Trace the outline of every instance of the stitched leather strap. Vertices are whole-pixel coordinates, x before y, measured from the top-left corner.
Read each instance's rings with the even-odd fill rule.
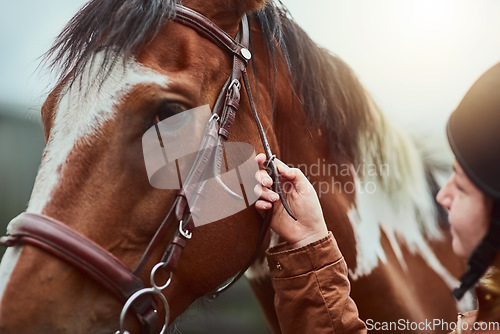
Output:
[[[241,50],[248,48],[249,40],[249,31],[242,31],[242,36],[244,36],[241,40],[242,45],[236,41],[224,31],[221,29],[210,20],[201,14],[187,7],[182,6],[178,6],[176,10],[176,16],[174,17],[174,21],[181,23],[197,31],[210,40],[229,50],[233,54],[238,55],[243,61],[247,62],[248,60],[245,56],[241,54]],[[243,26],[248,26],[248,23],[242,25],[244,29],[248,29]]]

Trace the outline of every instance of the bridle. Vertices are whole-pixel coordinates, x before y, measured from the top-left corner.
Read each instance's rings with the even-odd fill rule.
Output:
[[[248,18],[243,16],[237,41],[200,13],[183,6],[178,5],[173,21],[189,27],[230,53],[233,59],[232,73],[224,85],[214,106],[214,111],[207,125],[198,155],[187,177],[188,182],[178,192],[174,204],[160,225],[135,268],[131,270],[110,253],[94,242],[52,218],[37,214],[23,213],[13,220],[9,226],[8,235],[0,239],[0,243],[8,247],[17,245],[28,244],[44,250],[74,266],[94,279],[124,303],[120,318],[120,330],[116,333],[127,333],[124,328],[125,317],[129,310],[135,313],[142,327],[142,333],[165,333],[169,320],[169,305],[162,292],[170,283],[181,254],[194,229],[192,214],[197,209],[195,204],[188,205],[186,192],[202,193],[202,189],[188,189],[198,185],[209,165],[213,164],[220,170],[222,157],[221,148],[228,139],[239,106],[241,83],[242,79],[267,159],[266,168],[273,180],[273,190],[278,193],[286,211],[295,219],[287,204],[281,188],[277,167],[263,128],[256,110],[246,69],[251,57],[249,46],[250,35]],[[171,224],[178,224],[162,258],[153,268],[150,275],[151,287],[147,287],[138,277],[155,249],[159,246]],[[215,297],[240,278],[257,257],[269,227],[269,219],[265,219],[260,230],[256,250],[247,265],[226,284],[212,293]],[[169,273],[168,281],[161,285],[156,284],[155,274],[160,268]],[[165,317],[162,324],[155,306],[154,296],[164,304]]]

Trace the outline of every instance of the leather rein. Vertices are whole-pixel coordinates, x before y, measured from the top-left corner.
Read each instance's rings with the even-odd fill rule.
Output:
[[[194,30],[230,53],[233,59],[232,73],[226,82],[215,104],[213,114],[208,122],[198,155],[187,177],[185,185],[178,192],[174,204],[160,225],[135,268],[131,270],[113,255],[91,240],[50,217],[29,213],[23,213],[13,220],[9,226],[8,235],[0,239],[0,243],[8,247],[25,244],[37,247],[65,261],[87,274],[104,287],[124,304],[120,317],[120,330],[115,333],[128,333],[124,328],[126,314],[131,311],[136,315],[141,325],[141,334],[165,333],[169,320],[169,305],[162,292],[170,283],[181,254],[194,229],[192,214],[196,209],[196,204],[188,206],[186,192],[194,190],[185,187],[195,187],[212,162],[219,169],[221,165],[221,148],[228,139],[239,106],[241,83],[242,79],[267,159],[267,169],[274,182],[272,189],[278,193],[286,211],[295,219],[287,204],[281,188],[278,171],[265,133],[256,110],[246,69],[251,57],[249,49],[249,23],[246,15],[242,18],[238,42],[200,13],[180,5],[176,9],[176,15],[173,20]],[[167,231],[172,224],[178,224],[161,260],[152,268],[150,276],[150,287],[146,287],[139,276],[155,249],[161,245]],[[268,230],[270,219],[265,219],[260,230],[256,250],[246,266],[226,284],[211,294],[215,297],[239,279],[258,256]],[[170,275],[167,281],[161,285],[157,284],[155,276],[159,269],[165,270]],[[162,322],[158,316],[157,305],[158,300],[164,305],[165,318]],[[193,189],[199,192],[203,190]]]

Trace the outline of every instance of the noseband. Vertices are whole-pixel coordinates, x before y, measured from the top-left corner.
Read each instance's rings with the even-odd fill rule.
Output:
[[[219,171],[222,163],[220,148],[228,138],[239,106],[241,83],[242,79],[267,159],[267,169],[274,182],[272,189],[278,193],[286,211],[295,219],[287,204],[282,191],[276,164],[255,106],[246,69],[251,57],[249,49],[249,25],[247,17],[243,16],[237,41],[231,37],[207,18],[195,11],[183,6],[178,6],[173,20],[192,29],[230,53],[233,59],[232,73],[225,83],[215,104],[213,114],[207,125],[198,155],[182,189],[178,191],[176,199],[171,209],[160,225],[137,265],[132,271],[110,253],[92,241],[52,218],[37,214],[23,213],[13,220],[9,227],[8,235],[0,239],[0,243],[8,247],[17,245],[28,244],[44,250],[76,267],[94,279],[124,303],[120,318],[120,330],[116,333],[127,333],[124,328],[125,316],[129,310],[135,313],[142,327],[142,333],[165,333],[169,320],[169,305],[162,292],[169,284],[182,252],[194,229],[192,213],[196,211],[196,202],[188,206],[186,193],[202,192],[202,189],[186,189],[190,187],[198,187],[209,164],[215,163]],[[159,248],[168,228],[174,224],[178,224],[162,258],[153,268],[150,275],[150,287],[146,287],[139,276],[155,249]],[[269,219],[264,220],[259,234],[256,251],[245,267],[225,285],[213,292],[214,297],[224,290],[241,277],[258,255],[269,227]],[[165,270],[169,275],[167,282],[158,285],[155,276],[159,269]],[[165,317],[164,321],[159,320],[154,298],[161,301],[164,307]]]

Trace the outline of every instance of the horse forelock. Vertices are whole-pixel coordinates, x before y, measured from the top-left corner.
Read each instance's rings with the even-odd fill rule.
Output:
[[[133,56],[135,52],[154,38],[166,21],[173,17],[179,0],[94,0],[88,2],[68,23],[57,37],[51,47],[44,56],[44,61],[51,70],[55,71],[59,74],[61,83],[71,72],[71,83],[75,82],[82,74],[83,70],[98,52],[102,55],[103,73],[106,68],[110,72],[119,59],[125,61]],[[106,75],[100,78],[104,79]]]
[[[227,0],[214,1],[212,4],[205,1],[157,0],[92,0],[87,3],[68,23],[57,37],[51,47],[44,55],[44,63],[53,71],[58,72],[61,82],[71,73],[71,83],[81,75],[83,70],[97,52],[103,52],[104,66],[109,69],[117,62],[119,56],[126,60],[133,56],[143,47],[153,40],[165,23],[175,17],[177,6],[182,3],[207,8],[211,5],[215,12],[227,11],[240,16],[263,8],[267,0],[249,0],[245,1]]]

